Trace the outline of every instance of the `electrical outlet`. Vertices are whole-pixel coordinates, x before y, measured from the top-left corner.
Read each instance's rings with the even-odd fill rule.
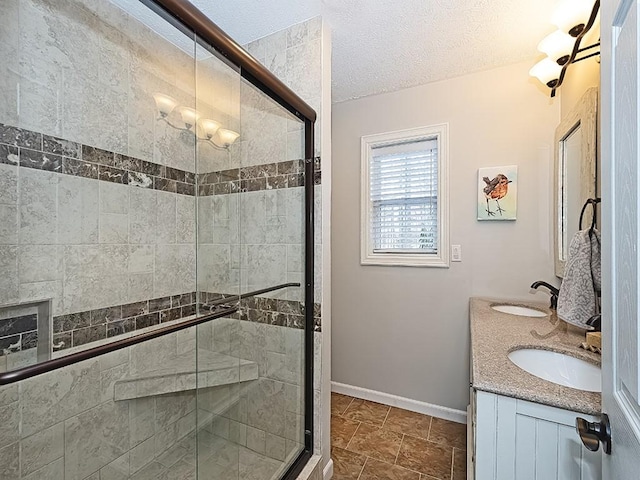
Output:
[[[454,262],[462,262],[462,258],[461,245],[452,245],[451,248],[451,261]]]

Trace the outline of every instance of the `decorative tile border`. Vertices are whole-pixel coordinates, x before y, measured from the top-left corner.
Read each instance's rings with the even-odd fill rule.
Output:
[[[81,177],[192,196],[196,195],[196,177],[198,194],[202,196],[208,196],[244,192],[299,187],[304,186],[304,160],[293,160],[200,174],[181,170],[52,136],[0,123],[0,164],[7,164]],[[314,160],[314,185],[321,185],[321,159],[317,156]]]
[[[170,192],[185,195],[195,196],[195,173],[165,166],[113,152],[24,129],[0,124],[0,164],[6,164],[110,182]]]
[[[225,309],[238,305],[238,301],[210,306],[206,303],[236,296],[231,294],[200,292],[200,304],[198,304],[196,292],[164,297],[121,305],[53,317],[53,352],[79,346],[88,343],[194,315],[198,312],[207,313]],[[229,317],[236,319],[300,329],[304,328],[304,306],[301,302],[261,297],[244,298],[240,303],[241,311]],[[320,304],[315,302],[314,309],[315,331],[321,331]],[[37,332],[30,331],[23,334],[36,333],[35,339],[28,335],[25,341],[35,347],[37,340]],[[2,327],[4,321],[0,321],[0,336],[4,331]],[[8,331],[6,338],[14,333]],[[0,349],[2,344],[3,337],[0,337]],[[37,320],[33,320],[33,325],[37,325]]]
[[[299,329],[304,328],[305,312],[305,307],[301,302],[257,296],[243,299],[239,302],[240,310],[229,317],[233,318],[253,322]],[[237,296],[233,294],[226,294],[207,292],[200,292],[200,311],[213,312],[226,309],[238,305],[238,301],[212,305],[208,305],[209,302],[218,301]],[[321,303],[314,303],[314,331],[321,332]]]
[[[197,174],[198,196],[207,196],[257,191],[299,187],[304,186],[305,181],[304,174],[304,160],[292,160],[288,161],[251,166],[201,174]],[[314,185],[321,184],[321,158],[317,156],[314,160]]]
[[[37,329],[38,318],[37,314],[29,314],[16,317],[7,318],[0,320],[0,356],[6,355],[23,350],[37,347],[38,334]]]
[[[170,296],[110,307],[53,317],[53,350],[58,351],[126,333],[162,323],[180,319],[196,314],[196,292],[185,293],[185,294]]]

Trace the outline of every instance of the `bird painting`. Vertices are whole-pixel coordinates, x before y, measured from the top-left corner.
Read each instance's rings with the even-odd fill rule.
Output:
[[[499,205],[499,200],[505,197],[508,192],[508,184],[512,182],[504,174],[500,173],[491,180],[487,176],[483,177],[483,181],[487,184],[483,190],[486,197],[486,211],[488,215],[492,216],[496,215],[494,211],[490,210],[489,200],[495,200],[497,209],[501,216],[504,209]]]
[[[516,187],[517,173],[517,166],[507,166],[505,167],[495,167],[481,168],[478,173],[478,220],[515,220],[516,216],[517,186]]]

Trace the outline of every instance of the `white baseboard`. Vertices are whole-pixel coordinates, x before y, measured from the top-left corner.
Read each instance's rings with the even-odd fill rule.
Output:
[[[330,480],[333,476],[333,474],[334,464],[332,459],[329,459],[328,463],[325,466],[323,470],[323,480]]]
[[[333,392],[380,403],[431,416],[465,424],[467,423],[467,413],[464,411],[427,403],[395,395],[340,383],[336,382],[331,382]]]

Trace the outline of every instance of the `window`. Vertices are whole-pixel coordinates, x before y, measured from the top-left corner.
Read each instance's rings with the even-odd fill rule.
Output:
[[[361,264],[448,267],[449,262],[448,241],[448,205],[447,184],[448,162],[448,124],[362,137]]]

